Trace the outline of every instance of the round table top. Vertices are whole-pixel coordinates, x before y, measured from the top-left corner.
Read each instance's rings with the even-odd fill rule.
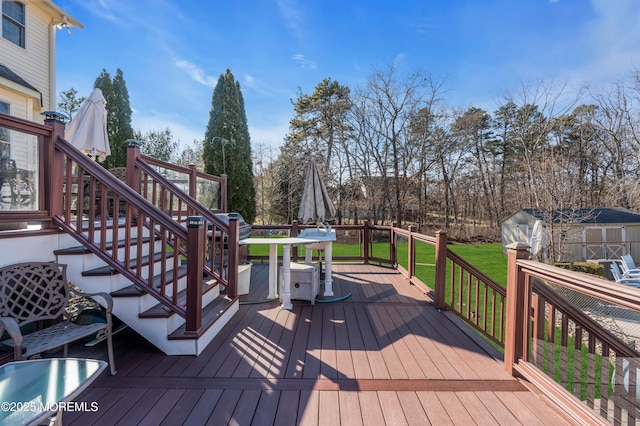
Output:
[[[273,238],[259,237],[247,238],[239,241],[239,245],[248,244],[287,245],[300,244],[304,244],[315,243],[325,241],[320,239],[307,238],[293,237]]]

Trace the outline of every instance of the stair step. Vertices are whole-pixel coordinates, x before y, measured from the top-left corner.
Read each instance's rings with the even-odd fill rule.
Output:
[[[184,340],[198,338],[210,327],[214,324],[216,320],[220,317],[231,307],[238,298],[237,295],[233,300],[223,295],[220,295],[202,310],[202,324],[207,324],[207,327],[199,331],[194,336],[194,333],[186,333],[185,326],[187,325],[183,324],[168,336],[168,340]]]
[[[161,303],[159,303],[147,310],[139,314],[139,318],[166,318],[170,317],[173,313],[171,310]],[[214,288],[218,284],[217,281],[212,279],[213,280],[203,281],[202,286],[202,292],[203,294],[209,291]],[[178,292],[177,305],[182,306],[186,306],[187,289]]]
[[[101,267],[85,271],[82,272],[82,276],[96,276],[115,275],[119,273],[112,266],[108,266]],[[140,260],[142,266],[150,264],[150,256],[143,256]],[[132,269],[137,266],[138,262],[138,259],[131,259],[129,263],[129,269]],[[153,257],[153,261],[156,262],[162,260],[162,253],[155,253]],[[172,252],[167,252],[167,258],[170,258],[175,254]]]
[[[137,297],[145,294],[145,291],[136,285],[133,284],[123,288],[110,293],[112,297]],[[177,271],[178,279],[186,276],[187,270],[187,265],[180,265]],[[161,274],[157,274],[152,280],[154,288],[160,288],[161,284]],[[174,271],[170,270],[165,272],[165,280],[167,285],[172,284],[173,272]]]
[[[113,298],[122,297],[139,297],[147,293],[138,286],[132,284],[128,286],[118,290],[111,292],[110,294]]]
[[[67,248],[55,250],[53,255],[81,255],[90,254],[91,252],[87,247],[83,246],[76,246]],[[117,244],[117,248],[124,248],[126,244],[126,240],[119,240]],[[138,238],[130,238],[130,247],[138,244]],[[113,243],[109,241],[106,245],[105,250],[109,251],[113,249]],[[151,239],[148,237],[144,237],[141,243],[148,243]]]

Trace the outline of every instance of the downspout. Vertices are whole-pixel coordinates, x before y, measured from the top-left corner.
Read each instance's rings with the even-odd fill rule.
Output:
[[[55,51],[56,47],[56,30],[57,22],[53,21],[50,25],[49,34],[49,105],[44,109],[50,111],[56,111],[56,102],[55,104],[56,96],[56,55]]]

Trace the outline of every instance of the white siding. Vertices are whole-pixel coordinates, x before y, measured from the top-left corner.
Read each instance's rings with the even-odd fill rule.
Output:
[[[12,114],[20,117],[39,122],[43,122],[40,112],[49,109],[50,101],[49,96],[51,84],[55,85],[51,78],[49,65],[50,57],[49,53],[50,45],[50,24],[53,20],[51,15],[41,8],[36,1],[23,0],[25,7],[26,25],[25,48],[20,47],[0,37],[0,61],[38,90],[42,95],[42,107],[38,99],[29,105],[24,96],[22,101],[15,100],[11,101],[12,107]],[[10,97],[9,91],[0,87],[0,99]],[[14,98],[18,95],[13,91]]]

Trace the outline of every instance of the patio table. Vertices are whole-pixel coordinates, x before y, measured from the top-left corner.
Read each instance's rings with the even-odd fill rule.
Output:
[[[71,407],[67,405],[93,382],[107,368],[107,362],[99,360],[68,358],[43,359],[11,362],[0,366],[0,424],[14,425],[23,425],[38,424],[56,414],[56,424],[61,424],[62,413],[67,409],[94,411],[98,410],[97,403],[75,404]]]
[[[249,245],[254,244],[264,244],[269,245],[269,293],[268,298],[272,299],[278,297],[277,286],[278,281],[277,276],[278,257],[277,254],[277,246],[282,244],[283,250],[282,275],[283,275],[283,289],[281,297],[282,301],[281,309],[292,309],[290,287],[291,274],[290,273],[290,251],[292,245],[303,245],[322,242],[320,239],[291,237],[283,238],[248,238],[238,241],[241,245],[245,244]],[[329,276],[331,272],[328,267],[326,273]]]

